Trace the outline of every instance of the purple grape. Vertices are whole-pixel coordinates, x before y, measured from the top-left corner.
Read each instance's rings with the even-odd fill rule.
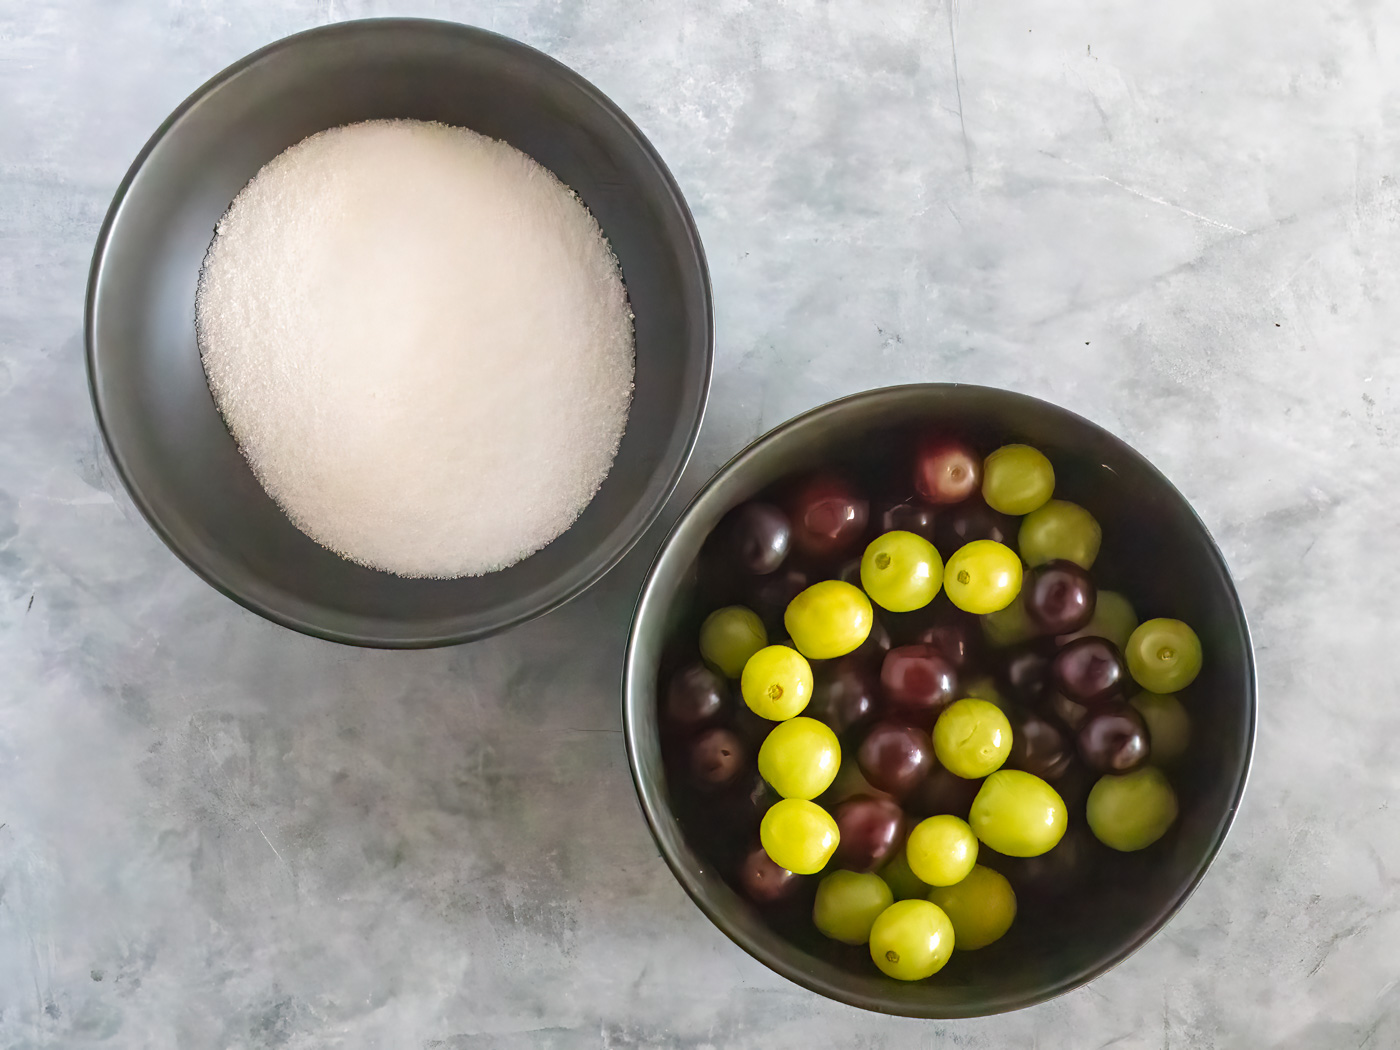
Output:
[[[1083,628],[1092,620],[1097,593],[1094,583],[1085,570],[1073,562],[1065,560],[1054,560],[1030,569],[1025,576],[1021,593],[1023,606],[1029,619],[1044,633],[1053,635],[1068,634]]]
[[[760,905],[773,905],[791,897],[801,884],[801,877],[773,862],[762,848],[758,846],[746,856],[740,867],[739,880],[742,889],[749,899]]]
[[[1067,770],[1074,757],[1073,748],[1063,732],[1050,721],[1024,709],[1017,709],[1011,713],[1012,743],[1005,767],[1028,772],[1048,781],[1054,781]]]
[[[916,641],[930,646],[936,650],[959,672],[967,669],[980,653],[980,629],[971,617],[960,615],[945,622],[928,627],[919,633]]]
[[[702,733],[693,743],[690,750],[690,769],[692,782],[700,789],[710,791],[719,789],[734,782],[745,767],[748,751],[738,736],[728,729],[716,728]]]
[[[873,717],[877,702],[877,685],[875,675],[864,661],[851,655],[816,665],[813,669],[814,679],[812,695],[807,708],[803,714],[823,722],[839,735]]]
[[[1078,730],[1078,750],[1085,763],[1093,770],[1107,774],[1120,774],[1129,772],[1145,764],[1149,757],[1149,740],[1146,724],[1136,709],[1124,702],[1114,702],[1094,708]]]
[[[873,871],[898,850],[903,842],[904,818],[903,812],[898,804],[888,799],[859,796],[841,803],[832,813],[839,830],[839,845],[833,861],[837,867],[858,872]]]
[[[788,502],[789,519],[792,525],[792,542],[803,554],[820,561],[833,561],[853,549],[864,535],[869,517],[869,503],[846,479],[833,475],[820,475],[810,479],[799,488]]]
[[[692,732],[717,722],[724,716],[730,704],[730,693],[727,681],[703,664],[697,662],[681,668],[671,676],[663,712],[665,720],[671,728],[684,732]]]
[[[881,722],[872,727],[858,749],[857,758],[861,771],[869,783],[877,789],[898,797],[905,795],[925,778],[934,765],[933,746],[928,734],[916,727],[894,722]]]
[[[1051,681],[1050,669],[1055,650],[1053,644],[1049,640],[1038,639],[1017,646],[1007,651],[1001,670],[1001,680],[1010,696],[1024,703],[1034,705],[1043,699],[1048,693]]]
[[[880,534],[896,530],[911,532],[933,543],[935,532],[936,514],[935,509],[920,501],[911,499],[898,502],[887,502],[876,505],[875,522]]]
[[[936,547],[945,559],[958,549],[970,542],[981,539],[990,539],[1002,544],[1013,545],[1017,534],[1017,520],[992,510],[977,496],[951,508],[938,515],[936,526]]]
[[[1061,648],[1052,661],[1051,670],[1054,686],[1067,698],[1091,705],[1121,695],[1126,684],[1127,670],[1121,653],[1111,641],[1097,637],[1085,637],[1074,640]]]
[[[931,729],[939,714],[956,697],[957,675],[950,661],[931,645],[918,644],[891,649],[885,656],[880,671],[880,685],[889,710],[925,729]]]
[[[904,803],[908,811],[921,817],[949,814],[966,820],[974,800],[982,785],[982,780],[965,779],[955,775],[941,765],[937,765],[924,780],[905,797]]]
[[[734,510],[722,527],[730,555],[741,568],[754,575],[765,575],[776,571],[782,564],[787,555],[791,540],[791,525],[786,515],[776,505],[760,502],[751,502],[742,505]]]

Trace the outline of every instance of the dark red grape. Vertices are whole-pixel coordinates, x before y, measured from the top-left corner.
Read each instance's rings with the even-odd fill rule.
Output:
[[[866,639],[850,656],[873,668],[878,668],[885,655],[892,647],[891,637],[880,616],[872,616],[872,628]]]
[[[792,531],[792,541],[799,550],[813,559],[833,560],[852,550],[864,535],[869,518],[869,503],[845,480],[833,475],[821,475],[809,480],[797,490],[788,505]]]
[[[832,813],[839,830],[839,845],[832,861],[837,867],[858,872],[873,871],[898,850],[903,842],[904,816],[900,806],[892,800],[860,796],[841,803]]]
[[[692,744],[690,752],[690,770],[693,783],[703,790],[715,790],[734,782],[743,770],[747,759],[747,750],[738,736],[728,729],[716,728],[702,733]]]
[[[783,615],[792,599],[814,582],[808,573],[791,565],[786,565],[775,572],[754,578],[747,589],[744,603],[761,617],[772,636],[783,630]]]
[[[939,650],[930,645],[917,644],[893,648],[885,656],[880,671],[880,685],[889,710],[925,729],[931,729],[939,714],[957,695],[957,675],[952,664]]]
[[[1036,857],[1020,858],[1005,857],[985,849],[979,850],[979,861],[1000,871],[1010,881],[1018,896],[1044,901],[1059,900],[1084,886],[1095,866],[1093,856],[1095,843],[1083,827],[1072,821],[1066,833],[1054,848]]]
[[[739,880],[743,892],[754,902],[761,905],[773,905],[790,897],[797,891],[802,877],[774,863],[761,847],[757,847],[745,857],[740,867]]]
[[[974,799],[983,784],[982,780],[960,778],[940,765],[936,765],[929,775],[905,797],[904,803],[909,812],[924,817],[942,814],[950,814],[966,821]]]
[[[1000,678],[1008,693],[1015,699],[1027,704],[1036,704],[1048,694],[1051,683],[1051,666],[1055,651],[1053,643],[1047,640],[1034,640],[1011,648],[1003,659]]]
[[[877,703],[877,677],[865,661],[857,658],[853,655],[819,663],[813,668],[814,682],[810,701],[803,714],[823,722],[839,735],[856,725],[865,722],[874,715]]]
[[[1064,802],[1072,822],[1084,813],[1088,794],[1100,776],[1088,768],[1074,752],[1064,770],[1050,781],[1053,786]]]
[[[1089,715],[1090,710],[1087,706],[1069,698],[1060,693],[1052,691],[1047,704],[1050,711],[1069,729],[1076,732]]]
[[[1053,635],[1066,634],[1079,630],[1089,623],[1093,615],[1097,592],[1093,581],[1082,567],[1068,560],[1054,560],[1027,570],[1021,591],[1023,606],[1029,619],[1044,633]]]
[[[880,534],[896,530],[911,532],[933,543],[935,532],[936,514],[935,509],[920,501],[911,499],[898,502],[886,502],[878,504],[875,511],[875,526]]]
[[[1094,708],[1078,730],[1078,750],[1085,763],[1096,772],[1118,774],[1127,773],[1145,764],[1149,757],[1149,738],[1145,723],[1138,711],[1125,702],[1113,702]]]
[[[937,518],[935,546],[945,559],[964,545],[975,540],[986,539],[1013,546],[1017,535],[1017,523],[1015,519],[992,510],[979,498],[973,498],[942,512]]]
[[[915,472],[915,485],[922,497],[933,504],[952,504],[961,502],[980,491],[982,460],[971,447],[964,442],[946,437],[929,437],[920,442],[916,451]]]
[[[1024,771],[1053,782],[1067,770],[1074,757],[1073,748],[1063,732],[1052,722],[1024,709],[1015,709],[1010,714],[1012,729],[1012,743],[1005,767]]]
[[[742,505],[734,510],[722,527],[727,547],[736,564],[756,576],[772,573],[781,566],[788,552],[791,539],[791,526],[787,515],[774,505],[761,502],[751,502]]]
[[[932,742],[928,734],[919,728],[895,722],[881,722],[872,727],[858,749],[857,757],[860,768],[867,781],[877,789],[898,797],[905,795],[922,781],[933,767],[934,762]]]
[[[916,641],[930,646],[939,652],[958,672],[967,669],[980,652],[981,631],[972,616],[960,615],[945,622],[928,627],[919,633]]]
[[[681,668],[671,676],[663,712],[668,726],[683,732],[691,732],[716,722],[726,713],[730,703],[730,693],[727,681],[703,664],[698,662]]]
[[[1084,637],[1075,640],[1061,648],[1054,658],[1051,667],[1052,680],[1056,688],[1069,699],[1092,705],[1120,695],[1126,685],[1127,671],[1121,652],[1111,641],[1097,637]]]

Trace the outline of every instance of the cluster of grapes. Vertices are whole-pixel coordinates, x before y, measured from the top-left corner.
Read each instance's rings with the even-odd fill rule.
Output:
[[[962,439],[934,436],[919,443],[906,494],[874,504],[837,473],[806,477],[775,501],[750,501],[731,512],[711,536],[698,566],[702,590],[744,598],[709,611],[698,631],[699,658],[669,670],[660,710],[673,782],[694,789],[707,826],[733,848],[726,873],[760,907],[794,899],[806,877],[819,875],[810,918],[822,935],[868,949],[874,964],[891,977],[914,981],[938,972],[955,948],[974,951],[1001,938],[1016,915],[1016,891],[1002,870],[1023,859],[1064,853],[1073,864],[1078,851],[1057,849],[1069,823],[1068,797],[1101,844],[1131,852],[1154,844],[1177,819],[1177,799],[1165,772],[1187,749],[1190,720],[1176,695],[1199,674],[1203,654],[1196,633],[1178,619],[1139,622],[1126,596],[1097,588],[1089,572],[1101,548],[1102,528],[1086,508],[1054,497],[1054,467],[1040,451],[1025,445],[1004,445],[982,460]],[[737,680],[743,707],[731,698]]]

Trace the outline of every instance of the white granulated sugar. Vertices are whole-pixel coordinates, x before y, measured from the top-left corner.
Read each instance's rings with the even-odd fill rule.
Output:
[[[203,363],[216,403],[259,481],[299,529],[326,547],[357,563],[411,577],[453,577],[498,571],[542,548],[569,527],[589,503],[610,469],[628,417],[634,368],[632,318],[616,260],[596,221],[573,193],[547,170],[513,147],[464,129],[402,119],[361,123],[316,134],[275,157],[239,194],[218,226],[200,281],[196,315]]]

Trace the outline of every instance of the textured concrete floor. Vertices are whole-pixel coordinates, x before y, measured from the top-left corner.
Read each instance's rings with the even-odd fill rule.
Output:
[[[1400,7],[1371,0],[998,3],[615,0],[396,3],[293,0],[13,0],[0,6],[0,1039],[4,1047],[816,1047],[1397,1047],[1400,1038],[1400,777],[1395,626],[1400,620],[1400,355]],[[329,20],[397,12],[458,19],[521,38],[582,71],[635,118],[668,160],[695,211],[713,268],[719,337],[711,405],[685,491],[753,435],[830,396],[901,380],[956,379],[1008,386],[1053,399],[1110,427],[1150,456],[1196,503],[1234,568],[1258,641],[1262,721],[1252,785],[1226,848],[1198,894],[1154,942],[1107,976],[1057,1001],[1007,1017],[945,1025],[879,1018],[821,1000],[779,979],[731,945],[685,898],[659,859],[635,806],[619,732],[618,677],[629,608],[658,533],[586,597],[509,635],[452,651],[364,653],[301,637],[259,620],[197,581],[142,523],[113,475],[93,426],[81,360],[82,295],[91,246],[116,182],[153,128],[197,84],[263,42]]]

